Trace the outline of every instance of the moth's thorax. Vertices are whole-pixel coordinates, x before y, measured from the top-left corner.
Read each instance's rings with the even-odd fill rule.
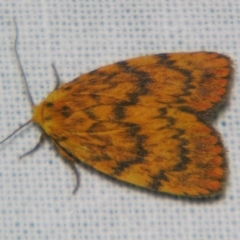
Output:
[[[57,110],[59,105],[61,105],[61,99],[62,95],[60,91],[56,90],[48,94],[47,98],[38,105],[34,106],[33,113],[32,121],[36,123],[42,127],[47,134],[49,134],[53,131],[52,127],[55,125],[56,129],[58,126],[56,125],[61,124],[61,119],[59,119],[59,114]]]

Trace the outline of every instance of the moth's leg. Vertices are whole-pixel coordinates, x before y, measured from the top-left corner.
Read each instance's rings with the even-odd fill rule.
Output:
[[[53,62],[52,65],[52,66],[54,73],[55,76],[57,81],[56,83],[55,90],[59,88],[61,83],[59,75],[55,66]]]
[[[38,142],[34,148],[20,156],[19,159],[21,159],[26,156],[30,154],[31,154],[37,150],[38,150],[38,149],[42,144],[45,138],[46,138],[46,134],[44,133],[42,133],[40,137]]]
[[[80,175],[78,170],[75,164],[76,163],[76,159],[75,158],[72,154],[68,152],[57,143],[55,141],[54,144],[59,152],[70,166],[72,169],[76,177],[76,185],[72,193],[75,194],[79,188],[80,184]]]

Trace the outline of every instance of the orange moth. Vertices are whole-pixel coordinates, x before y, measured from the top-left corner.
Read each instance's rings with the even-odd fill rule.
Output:
[[[99,171],[119,180],[158,192],[163,192],[175,195],[194,197],[205,197],[219,194],[225,185],[227,170],[225,151],[220,135],[210,124],[217,110],[226,102],[232,77],[232,63],[229,57],[213,52],[193,52],[191,53],[178,53],[160,54],[140,57],[112,64],[82,75],[70,82],[62,84],[48,95],[39,105],[33,105],[33,116],[29,122],[35,122],[43,131],[40,142],[46,137],[50,138],[59,152],[73,168],[77,177],[76,191],[79,185],[79,175],[75,164],[80,161]],[[55,73],[59,79],[56,70],[53,65]]]

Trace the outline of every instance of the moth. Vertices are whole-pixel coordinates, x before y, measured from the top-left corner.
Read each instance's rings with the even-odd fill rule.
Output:
[[[226,102],[229,92],[233,71],[231,58],[215,52],[192,52],[190,53],[173,53],[161,54],[139,57],[106,66],[82,75],[70,82],[62,84],[48,95],[39,105],[33,105],[33,115],[30,121],[36,123],[43,131],[40,143],[45,137],[49,137],[58,151],[74,170],[77,177],[77,185],[74,192],[79,188],[79,176],[76,166],[76,162],[82,162],[103,173],[119,180],[158,192],[162,192],[180,196],[199,197],[205,197],[220,194],[226,182],[227,166],[225,150],[219,133],[210,124],[219,108]]]

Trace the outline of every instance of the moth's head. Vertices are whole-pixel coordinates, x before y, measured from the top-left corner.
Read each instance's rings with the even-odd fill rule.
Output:
[[[32,122],[39,124],[37,125],[43,126],[44,122],[44,116],[43,112],[44,110],[44,106],[46,102],[44,101],[42,102],[38,105],[34,105],[33,107],[33,111]]]

